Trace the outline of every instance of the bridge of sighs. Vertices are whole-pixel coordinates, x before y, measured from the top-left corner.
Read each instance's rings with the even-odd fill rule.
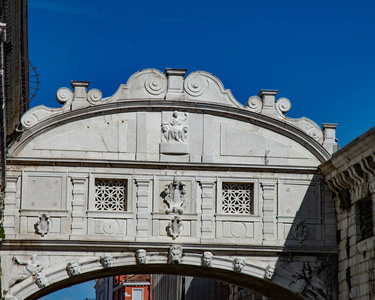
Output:
[[[6,185],[3,218],[4,237],[1,244],[1,275],[2,295],[7,299],[37,299],[55,290],[98,277],[129,273],[165,273],[207,277],[246,287],[270,298],[299,299],[336,299],[337,288],[332,277],[335,272],[337,250],[334,208],[331,195],[318,168],[320,164],[328,160],[336,147],[335,124],[323,124],[322,128],[307,118],[292,119],[285,115],[292,105],[287,98],[276,99],[276,90],[261,90],[257,96],[250,97],[245,105],[240,104],[214,75],[199,71],[185,75],[186,69],[168,69],[163,73],[153,68],[137,72],[110,97],[103,98],[99,89],[89,89],[89,82],[71,81],[72,89],[62,88],[56,92],[60,108],[34,107],[23,115],[21,133],[8,149]]]

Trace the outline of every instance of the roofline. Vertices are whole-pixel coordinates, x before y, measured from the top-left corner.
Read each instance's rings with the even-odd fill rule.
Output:
[[[318,142],[298,128],[287,123],[270,117],[239,108],[223,105],[204,102],[190,101],[162,100],[138,99],[136,100],[129,100],[118,102],[103,103],[102,105],[88,107],[71,111],[43,120],[21,134],[20,138],[9,147],[9,156],[16,154],[18,149],[25,143],[36,135],[66,123],[84,119],[94,116],[128,112],[154,112],[180,110],[192,113],[215,115],[250,123],[279,133],[297,142],[306,148],[323,163],[332,157],[327,150]]]

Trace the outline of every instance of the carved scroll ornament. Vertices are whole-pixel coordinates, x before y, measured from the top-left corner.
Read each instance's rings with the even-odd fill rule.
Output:
[[[185,197],[184,196],[186,193],[185,184],[181,183],[183,182],[178,182],[176,178],[174,178],[172,183],[167,186],[162,194],[165,203],[167,204],[168,208],[166,209],[166,213],[168,214],[172,212],[182,214],[183,212],[183,205],[185,201]]]

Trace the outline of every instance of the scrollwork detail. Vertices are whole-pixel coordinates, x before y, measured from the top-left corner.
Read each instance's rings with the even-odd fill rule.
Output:
[[[66,102],[72,101],[73,97],[73,93],[70,89],[63,87],[59,89],[58,90],[56,94],[56,100],[61,104],[68,103]]]
[[[187,93],[192,96],[196,97],[202,95],[208,88],[208,82],[206,79],[199,75],[191,75],[185,80],[184,84],[184,88]]]
[[[246,107],[251,111],[256,113],[260,113],[262,109],[262,100],[257,96],[251,96],[248,100],[246,104]]]
[[[289,99],[285,98],[279,98],[276,102],[276,109],[279,115],[282,116],[287,112],[289,111],[291,107],[291,103]]]
[[[163,78],[158,77],[160,76],[154,75],[149,75],[145,80],[145,88],[147,91],[149,93],[153,95],[159,95],[163,93],[166,89],[167,87],[166,80]]]
[[[87,101],[92,104],[99,104],[99,103],[102,99],[102,94],[100,90],[96,89],[91,89],[87,94]]]

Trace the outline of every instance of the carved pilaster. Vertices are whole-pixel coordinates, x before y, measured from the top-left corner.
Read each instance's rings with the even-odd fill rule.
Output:
[[[262,210],[263,220],[263,244],[274,244],[276,236],[276,216],[274,196],[275,195],[276,181],[271,180],[267,180],[262,182],[261,183],[263,190],[263,206]]]
[[[71,175],[72,184],[73,184],[72,210],[72,214],[71,235],[84,235],[84,228],[85,208],[86,190],[85,185],[87,180],[87,176],[79,174],[75,175]]]
[[[150,216],[148,199],[149,201],[149,193],[148,191],[151,178],[146,178],[136,178],[135,181],[137,188],[137,198],[136,213],[137,217],[136,234],[136,240],[143,240],[148,239],[149,235],[149,218]]]
[[[4,208],[4,217],[3,226],[5,234],[7,238],[13,237],[9,235],[16,234],[16,217],[18,214],[18,210],[16,206],[17,204],[17,183],[19,176],[13,175],[15,176],[7,176],[7,183],[5,191]]]
[[[214,234],[213,230],[214,226],[214,188],[215,180],[214,178],[210,179],[201,179],[200,182],[202,189],[202,193],[201,216],[201,242],[214,239]]]

